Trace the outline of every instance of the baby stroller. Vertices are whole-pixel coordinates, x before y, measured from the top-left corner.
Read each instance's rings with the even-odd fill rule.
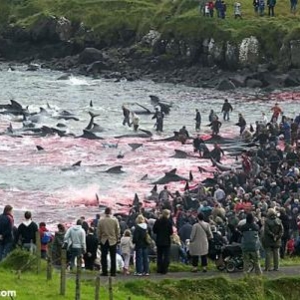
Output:
[[[218,259],[216,261],[217,268],[222,271],[222,270],[226,270],[227,272],[231,273],[238,270],[243,270],[244,268],[243,258],[242,253],[241,245],[239,244],[230,244],[232,245],[227,245],[222,248],[219,255]],[[250,272],[253,270],[254,266],[253,262],[250,262],[249,266],[247,271]]]

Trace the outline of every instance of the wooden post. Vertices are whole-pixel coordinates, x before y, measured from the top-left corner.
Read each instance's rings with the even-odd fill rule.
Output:
[[[109,300],[113,300],[113,294],[112,283],[112,279],[110,275],[109,277],[109,283],[108,281],[109,285]]]
[[[78,257],[77,255],[77,262],[76,277],[75,286],[76,284],[75,296],[75,300],[80,300],[80,283],[81,267],[81,258],[82,258],[80,254]]]
[[[95,285],[95,300],[99,300],[100,298],[100,274],[98,274],[96,278]]]
[[[47,262],[47,280],[52,280],[52,243],[49,243],[48,245]]]
[[[60,295],[65,295],[66,293],[66,274],[67,256],[67,251],[66,249],[62,249],[61,254],[61,268],[60,285]]]
[[[41,240],[40,233],[38,230],[36,233],[36,245],[37,249],[36,250],[37,266],[37,273],[39,274],[41,270]]]

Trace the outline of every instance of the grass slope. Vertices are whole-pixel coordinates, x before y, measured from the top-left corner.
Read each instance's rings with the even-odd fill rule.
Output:
[[[113,284],[113,295],[115,300],[148,300],[152,299],[167,300],[172,299],[199,300],[203,299],[217,300],[226,299],[233,300],[237,299],[250,300],[280,300],[284,299],[295,300],[300,298],[300,277],[284,277],[276,279],[268,279],[264,277],[251,276],[238,279],[230,279],[226,276],[221,276],[204,279],[184,279],[176,280],[172,279],[154,280],[142,280],[142,279],[125,282],[118,282]],[[53,276],[52,280],[46,281],[46,266],[44,261],[42,264],[41,273],[37,276],[36,271],[35,257],[26,252],[16,250],[7,257],[4,261],[0,263],[0,291],[16,291],[17,295],[17,299],[24,300],[37,299],[41,300],[74,299],[75,291],[75,277],[67,277],[66,295],[62,297],[59,293],[60,285],[60,279],[58,271],[53,272]],[[83,279],[81,283],[81,299],[86,300],[95,299],[95,284],[94,280],[85,280]],[[109,299],[107,282],[101,282],[100,299]],[[171,271],[184,271],[185,269],[175,265],[171,265]],[[287,260],[288,264],[297,264],[300,260],[296,258]],[[22,269],[21,274],[15,271]],[[88,271],[89,279],[91,274]]]

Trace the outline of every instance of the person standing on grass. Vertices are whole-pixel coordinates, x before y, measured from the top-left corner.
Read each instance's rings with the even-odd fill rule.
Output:
[[[258,7],[259,15],[262,16],[264,16],[265,4],[265,0],[258,0],[258,4],[259,2]]]
[[[64,243],[63,248],[67,249],[66,248],[70,245],[71,261],[71,267],[70,265],[71,270],[73,269],[75,265],[75,261],[78,257],[83,255],[86,251],[86,235],[85,231],[82,227],[82,220],[78,219],[76,223],[76,225],[74,225],[68,229],[64,237]],[[82,263],[80,262],[82,261],[77,261],[77,265]]]
[[[33,253],[37,252],[36,251],[36,233],[38,230],[38,225],[34,222],[32,220],[32,216],[30,211],[26,211],[24,215],[25,220],[18,226],[17,233],[17,239],[20,244],[22,248]]]
[[[275,16],[274,11],[274,9],[276,4],[276,0],[267,0],[268,12],[268,16],[272,16],[273,17]]]
[[[201,257],[201,264],[203,272],[207,272],[207,256],[209,248],[209,244],[208,240],[213,238],[211,237],[213,237],[209,223],[205,222],[203,213],[200,212],[198,215],[198,222],[193,225],[191,234],[190,239],[189,252],[192,257],[192,263],[193,267],[192,272],[197,272],[198,270],[198,265],[199,257]]]
[[[149,245],[147,242],[147,234],[149,234],[149,229],[147,224],[143,215],[142,216],[141,214],[137,216],[136,221],[136,225],[133,233],[133,237],[132,241],[135,246],[135,249],[136,271],[134,275],[139,276],[149,276],[149,257],[148,259],[149,251]]]
[[[259,238],[259,227],[258,225],[254,223],[254,217],[252,213],[248,213],[246,217],[246,223],[240,227],[240,231],[242,234],[242,239],[241,244],[243,255],[244,268],[244,272],[247,273],[249,272],[249,266],[251,261],[253,262],[254,266],[255,272],[257,275],[261,275],[262,273],[260,265],[259,256],[260,243]]]
[[[98,236],[98,240],[100,244],[101,248],[101,261],[102,271],[101,276],[108,276],[108,264],[107,257],[109,251],[111,264],[110,270],[111,276],[116,276],[116,251],[117,245],[120,235],[120,229],[118,220],[112,216],[111,208],[107,207],[105,210],[105,216],[99,219],[97,230]]]
[[[283,226],[281,220],[277,217],[277,213],[274,209],[270,208],[267,213],[267,217],[265,221],[264,228],[263,236],[262,243],[263,241],[263,246],[266,252],[265,267],[265,271],[271,271],[271,258],[273,261],[273,270],[278,272],[279,268],[279,250],[282,244],[281,240],[283,235]]]
[[[0,261],[6,257],[11,251],[13,247],[14,240],[13,233],[14,221],[13,214],[13,210],[12,206],[8,205],[7,204],[4,208],[3,212],[4,213],[0,215]]]
[[[170,259],[171,237],[173,233],[173,229],[170,217],[171,214],[169,209],[163,209],[161,219],[156,220],[153,227],[153,233],[156,234],[157,257],[157,273],[163,274],[167,274],[169,266]]]
[[[238,19],[242,19],[241,8],[241,3],[237,2],[235,2],[234,5],[234,15],[235,19],[240,18]]]
[[[291,9],[291,13],[295,15],[296,13],[297,4],[298,0],[290,0]]]

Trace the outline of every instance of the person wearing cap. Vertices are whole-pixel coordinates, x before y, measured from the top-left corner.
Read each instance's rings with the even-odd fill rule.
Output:
[[[243,253],[244,271],[244,272],[248,273],[249,271],[249,266],[251,261],[253,262],[254,266],[255,272],[257,275],[261,275],[262,273],[260,265],[259,256],[260,243],[259,238],[259,227],[254,221],[254,217],[252,213],[248,213],[246,216],[246,223],[240,227],[240,230],[242,234],[242,238],[241,245]]]
[[[265,265],[265,271],[271,271],[271,259],[273,262],[273,270],[278,272],[279,268],[279,251],[281,244],[281,239],[284,232],[281,220],[277,216],[276,209],[270,208],[267,213],[267,217],[265,221],[264,230],[263,234],[262,239],[263,246],[266,252]]]

